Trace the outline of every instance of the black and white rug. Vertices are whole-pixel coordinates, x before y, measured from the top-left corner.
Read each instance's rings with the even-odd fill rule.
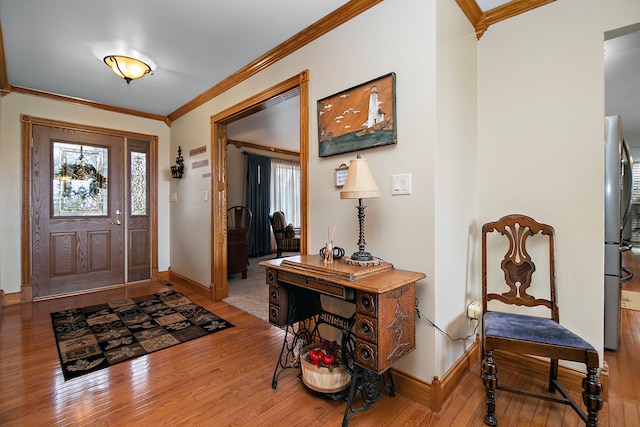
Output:
[[[159,350],[214,333],[235,326],[195,303],[179,292],[169,291],[156,294],[52,313],[51,317],[63,373],[66,380]]]

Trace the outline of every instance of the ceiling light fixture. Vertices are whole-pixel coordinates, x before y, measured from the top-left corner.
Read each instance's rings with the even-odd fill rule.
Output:
[[[113,70],[115,74],[124,79],[129,84],[132,80],[140,78],[149,73],[153,73],[151,67],[142,61],[131,57],[120,55],[111,55],[103,57],[104,63]]]

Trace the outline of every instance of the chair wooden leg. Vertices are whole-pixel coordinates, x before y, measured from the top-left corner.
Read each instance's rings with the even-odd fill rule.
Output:
[[[496,426],[497,424],[497,420],[495,416],[495,390],[497,386],[497,367],[494,360],[492,351],[486,351],[482,364],[482,377],[486,392],[487,406],[487,413],[484,418],[485,425]]]
[[[583,388],[583,400],[588,412],[586,425],[590,427],[594,427],[598,426],[598,411],[603,407],[602,390],[602,386],[597,375],[597,368],[591,367],[587,369],[587,376],[583,380],[582,384]]]
[[[550,364],[549,384],[549,388],[548,389],[550,393],[555,393],[556,389],[555,381],[557,380],[558,374],[558,359],[551,359]]]

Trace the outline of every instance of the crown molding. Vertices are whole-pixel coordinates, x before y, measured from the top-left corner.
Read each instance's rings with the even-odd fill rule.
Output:
[[[168,115],[164,116],[131,109],[122,108],[87,100],[8,84],[5,59],[0,26],[0,89],[3,95],[12,92],[27,94],[86,106],[165,122],[169,126],[175,120],[273,64],[367,10],[384,0],[351,0],[345,4],[250,63]]]
[[[7,72],[5,59],[4,46],[2,35],[2,28],[0,24],[0,85],[1,97],[11,92],[11,86],[8,82]]]
[[[234,145],[238,150],[244,147],[258,150],[267,151],[271,153],[276,153],[281,154],[298,157],[301,156],[299,152],[283,149],[265,146],[248,142],[241,141],[237,140],[231,140],[227,139],[227,145]]]
[[[352,0],[258,58],[209,89],[168,115],[164,116],[131,109],[117,107],[88,100],[17,86],[13,86],[8,83],[1,25],[0,29],[0,90],[3,96],[11,92],[21,93],[60,101],[73,103],[104,110],[155,120],[162,121],[170,126],[173,121],[212,99],[292,53],[381,2],[384,0]],[[482,11],[475,0],[455,0],[476,31],[478,41],[491,25],[549,3],[556,0],[514,0],[486,12]]]
[[[42,97],[59,101],[72,103],[113,112],[125,114],[164,122],[170,127],[170,122],[166,116],[159,115],[136,110],[118,107],[87,100],[80,98],[57,94],[49,92],[32,89],[19,86],[11,86],[11,92],[13,92]]]
[[[513,0],[505,4],[484,12],[480,8],[475,0],[455,0],[475,29],[477,40],[479,40],[489,27],[489,26],[512,17],[555,1],[557,0],[530,0],[526,1],[520,0]]]
[[[374,6],[384,0],[351,0],[344,5],[298,33],[250,63],[168,115],[169,120],[173,121],[212,99],[299,49]]]

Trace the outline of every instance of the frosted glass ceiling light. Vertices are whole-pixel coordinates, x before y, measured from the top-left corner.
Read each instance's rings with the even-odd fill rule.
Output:
[[[153,73],[151,67],[142,61],[131,57],[119,55],[110,55],[104,57],[104,63],[113,70],[115,74],[124,79],[129,84],[131,80],[137,79],[142,77],[148,73]]]

